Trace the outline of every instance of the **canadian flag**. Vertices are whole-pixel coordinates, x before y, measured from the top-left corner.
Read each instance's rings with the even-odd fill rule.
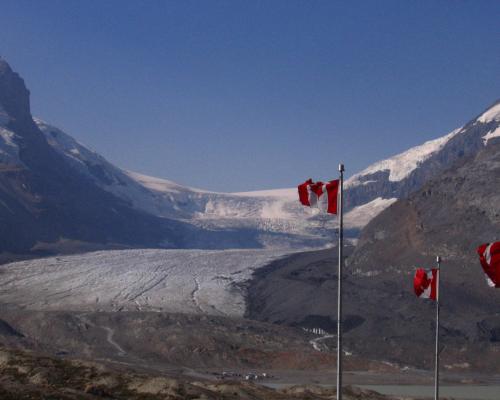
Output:
[[[416,272],[414,278],[414,290],[416,295],[421,298],[428,298],[436,301],[437,295],[437,289],[438,269],[424,270],[426,269],[419,268]]]
[[[304,206],[315,207],[332,214],[337,214],[338,195],[339,187],[339,180],[333,180],[327,183],[319,182],[314,182],[310,179],[299,185],[298,188],[299,200]]]
[[[487,281],[490,287],[500,288],[500,242],[496,242],[492,243],[483,244],[478,247],[477,251],[479,255],[481,264],[484,271],[486,275]]]

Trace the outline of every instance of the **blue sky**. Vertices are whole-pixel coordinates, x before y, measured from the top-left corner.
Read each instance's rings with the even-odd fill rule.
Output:
[[[86,1],[72,0],[54,1],[0,0],[0,53],[24,78],[31,92],[33,114],[60,127],[119,166],[201,188],[224,191],[240,191],[294,186],[306,178],[327,179],[336,176],[337,162],[344,161],[349,176],[375,161],[449,132],[476,115],[500,97],[500,1],[488,1],[242,1]]]

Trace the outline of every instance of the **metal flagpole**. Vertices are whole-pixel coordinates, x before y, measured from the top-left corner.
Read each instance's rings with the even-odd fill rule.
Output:
[[[338,206],[339,216],[339,232],[338,255],[338,288],[337,331],[337,400],[342,400],[342,280],[343,258],[343,181],[344,165],[339,163],[339,171],[340,175],[339,184],[340,193]]]
[[[436,256],[437,270],[436,295],[436,321],[435,356],[435,392],[434,399],[439,400],[439,331],[440,301],[440,278],[441,270],[440,272],[441,262],[441,256]]]

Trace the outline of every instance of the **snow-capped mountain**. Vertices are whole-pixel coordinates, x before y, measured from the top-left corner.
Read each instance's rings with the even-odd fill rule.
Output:
[[[70,252],[86,249],[140,247],[219,249],[224,248],[298,248],[322,246],[332,241],[334,221],[313,217],[313,223],[307,223],[307,214],[301,212],[298,220],[292,215],[301,209],[295,205],[288,209],[289,203],[283,199],[207,192],[179,185],[168,181],[121,170],[62,131],[39,120],[34,121],[30,111],[29,93],[22,80],[4,60],[0,61],[0,256],[9,258],[9,253],[47,253],[64,250]]]
[[[331,244],[334,240],[337,221],[330,216],[320,215],[316,210],[304,209],[297,200],[297,188],[235,193],[219,193],[183,186],[171,181],[120,169],[95,152],[89,149],[61,130],[39,119],[35,119],[36,124],[44,134],[47,142],[77,170],[104,190],[108,191],[124,200],[133,208],[161,217],[171,218],[183,221],[205,230],[225,230],[235,231],[243,229],[257,232],[259,242],[262,247],[285,248],[317,247]],[[345,226],[354,238],[357,233],[367,222],[395,200],[377,197],[366,203],[352,209],[347,213]]]
[[[45,136],[49,144],[77,169],[102,188],[123,199],[134,208],[159,216],[181,220],[207,230],[237,230],[242,228],[258,232],[258,241],[265,247],[300,247],[312,245],[321,246],[332,242],[337,221],[333,218],[320,215],[313,210],[303,208],[298,202],[296,188],[236,193],[219,193],[183,186],[170,181],[119,169],[59,129],[36,118],[36,123]],[[474,120],[442,137],[427,142],[388,159],[375,163],[346,181],[346,226],[351,237],[356,237],[359,231],[373,218],[397,199],[404,197],[418,189],[429,179],[439,174],[461,159],[466,159],[500,135],[500,103],[496,103]]]
[[[437,176],[449,168],[474,155],[492,140],[497,140],[500,135],[500,103],[498,101],[480,115],[461,127],[439,138],[429,141],[390,158],[375,163],[359,173],[352,176],[346,183],[346,204],[354,207],[378,197],[387,198],[404,198],[420,188],[428,180]]]
[[[0,196],[0,236],[5,237],[2,243],[5,250],[23,252],[58,247],[67,242],[80,248],[82,243],[94,246],[213,248],[294,248],[321,247],[335,242],[336,219],[299,205],[295,188],[241,193],[219,193],[183,186],[170,181],[120,169],[58,128],[31,116],[28,91],[20,77],[12,71],[5,61],[0,60]],[[346,181],[346,234],[353,239],[370,220],[396,200],[420,188],[425,182],[499,137],[499,104],[497,103],[473,121],[447,135],[375,164]]]

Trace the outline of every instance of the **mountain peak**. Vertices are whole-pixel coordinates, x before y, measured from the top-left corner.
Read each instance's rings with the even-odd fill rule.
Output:
[[[2,58],[0,58],[0,105],[3,109],[9,115],[10,119],[22,123],[27,121],[31,121],[30,104],[29,95],[30,97],[30,92],[26,87],[23,79],[17,73],[13,71],[9,64]]]

